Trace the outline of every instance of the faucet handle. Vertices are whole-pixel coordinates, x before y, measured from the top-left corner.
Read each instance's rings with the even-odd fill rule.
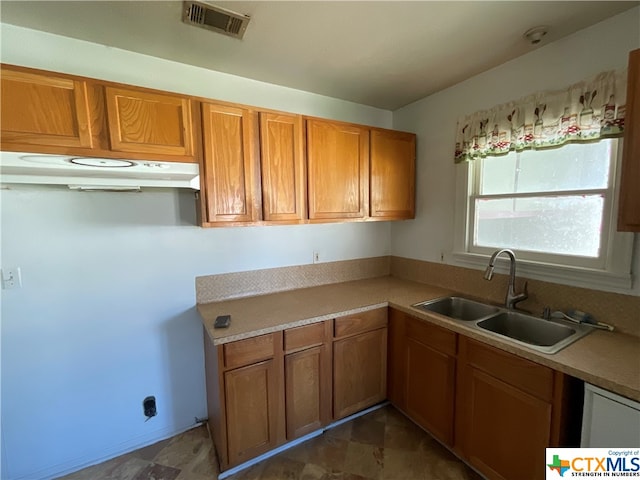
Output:
[[[508,300],[508,305],[510,304],[510,308],[515,308],[516,303],[518,303],[527,299],[528,297],[528,283],[526,280],[523,288],[523,292],[519,293],[520,294],[515,294],[510,298],[510,302]]]

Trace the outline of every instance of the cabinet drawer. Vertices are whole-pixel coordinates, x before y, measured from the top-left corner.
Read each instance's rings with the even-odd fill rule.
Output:
[[[319,322],[317,323],[291,328],[284,331],[284,347],[285,353],[303,348],[321,344],[324,342],[324,338],[325,322]]]
[[[387,307],[368,311],[342,317],[334,319],[334,338],[343,337],[364,332],[378,328],[383,327],[387,325]]]
[[[225,368],[233,368],[247,365],[271,358],[274,356],[275,343],[274,334],[268,334],[229,343],[223,345],[224,361]]]
[[[417,318],[408,317],[406,328],[406,333],[407,337],[418,341],[442,353],[452,356],[456,356],[456,334],[450,331],[435,325],[430,324]]]
[[[546,401],[552,401],[553,395],[553,370],[549,368],[500,350],[465,338],[467,363],[511,385]]]

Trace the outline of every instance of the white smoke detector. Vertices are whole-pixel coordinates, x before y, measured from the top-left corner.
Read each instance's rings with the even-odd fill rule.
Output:
[[[532,45],[536,45],[540,43],[545,35],[546,35],[548,31],[548,27],[544,26],[538,26],[530,29],[523,34],[523,37]]]

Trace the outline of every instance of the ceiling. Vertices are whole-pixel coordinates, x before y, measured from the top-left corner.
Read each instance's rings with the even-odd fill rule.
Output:
[[[493,2],[357,1],[215,1],[209,2],[252,17],[244,37],[240,40],[182,23],[182,1],[13,1],[1,0],[0,13],[2,22],[58,34],[206,68],[386,109],[393,110],[635,6],[640,2],[594,1],[497,1]],[[540,25],[549,26],[549,33],[536,48],[522,38],[525,30]]]

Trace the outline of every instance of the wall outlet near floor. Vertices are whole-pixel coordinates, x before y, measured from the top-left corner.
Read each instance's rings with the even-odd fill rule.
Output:
[[[21,288],[22,285],[21,280],[21,272],[20,267],[14,267],[10,268],[2,268],[2,288],[7,289]]]
[[[313,254],[313,263],[319,263],[320,261],[319,252],[314,251]]]
[[[154,396],[147,396],[143,401],[143,408],[146,419],[145,421],[150,419],[152,417],[157,415],[156,400]]]

